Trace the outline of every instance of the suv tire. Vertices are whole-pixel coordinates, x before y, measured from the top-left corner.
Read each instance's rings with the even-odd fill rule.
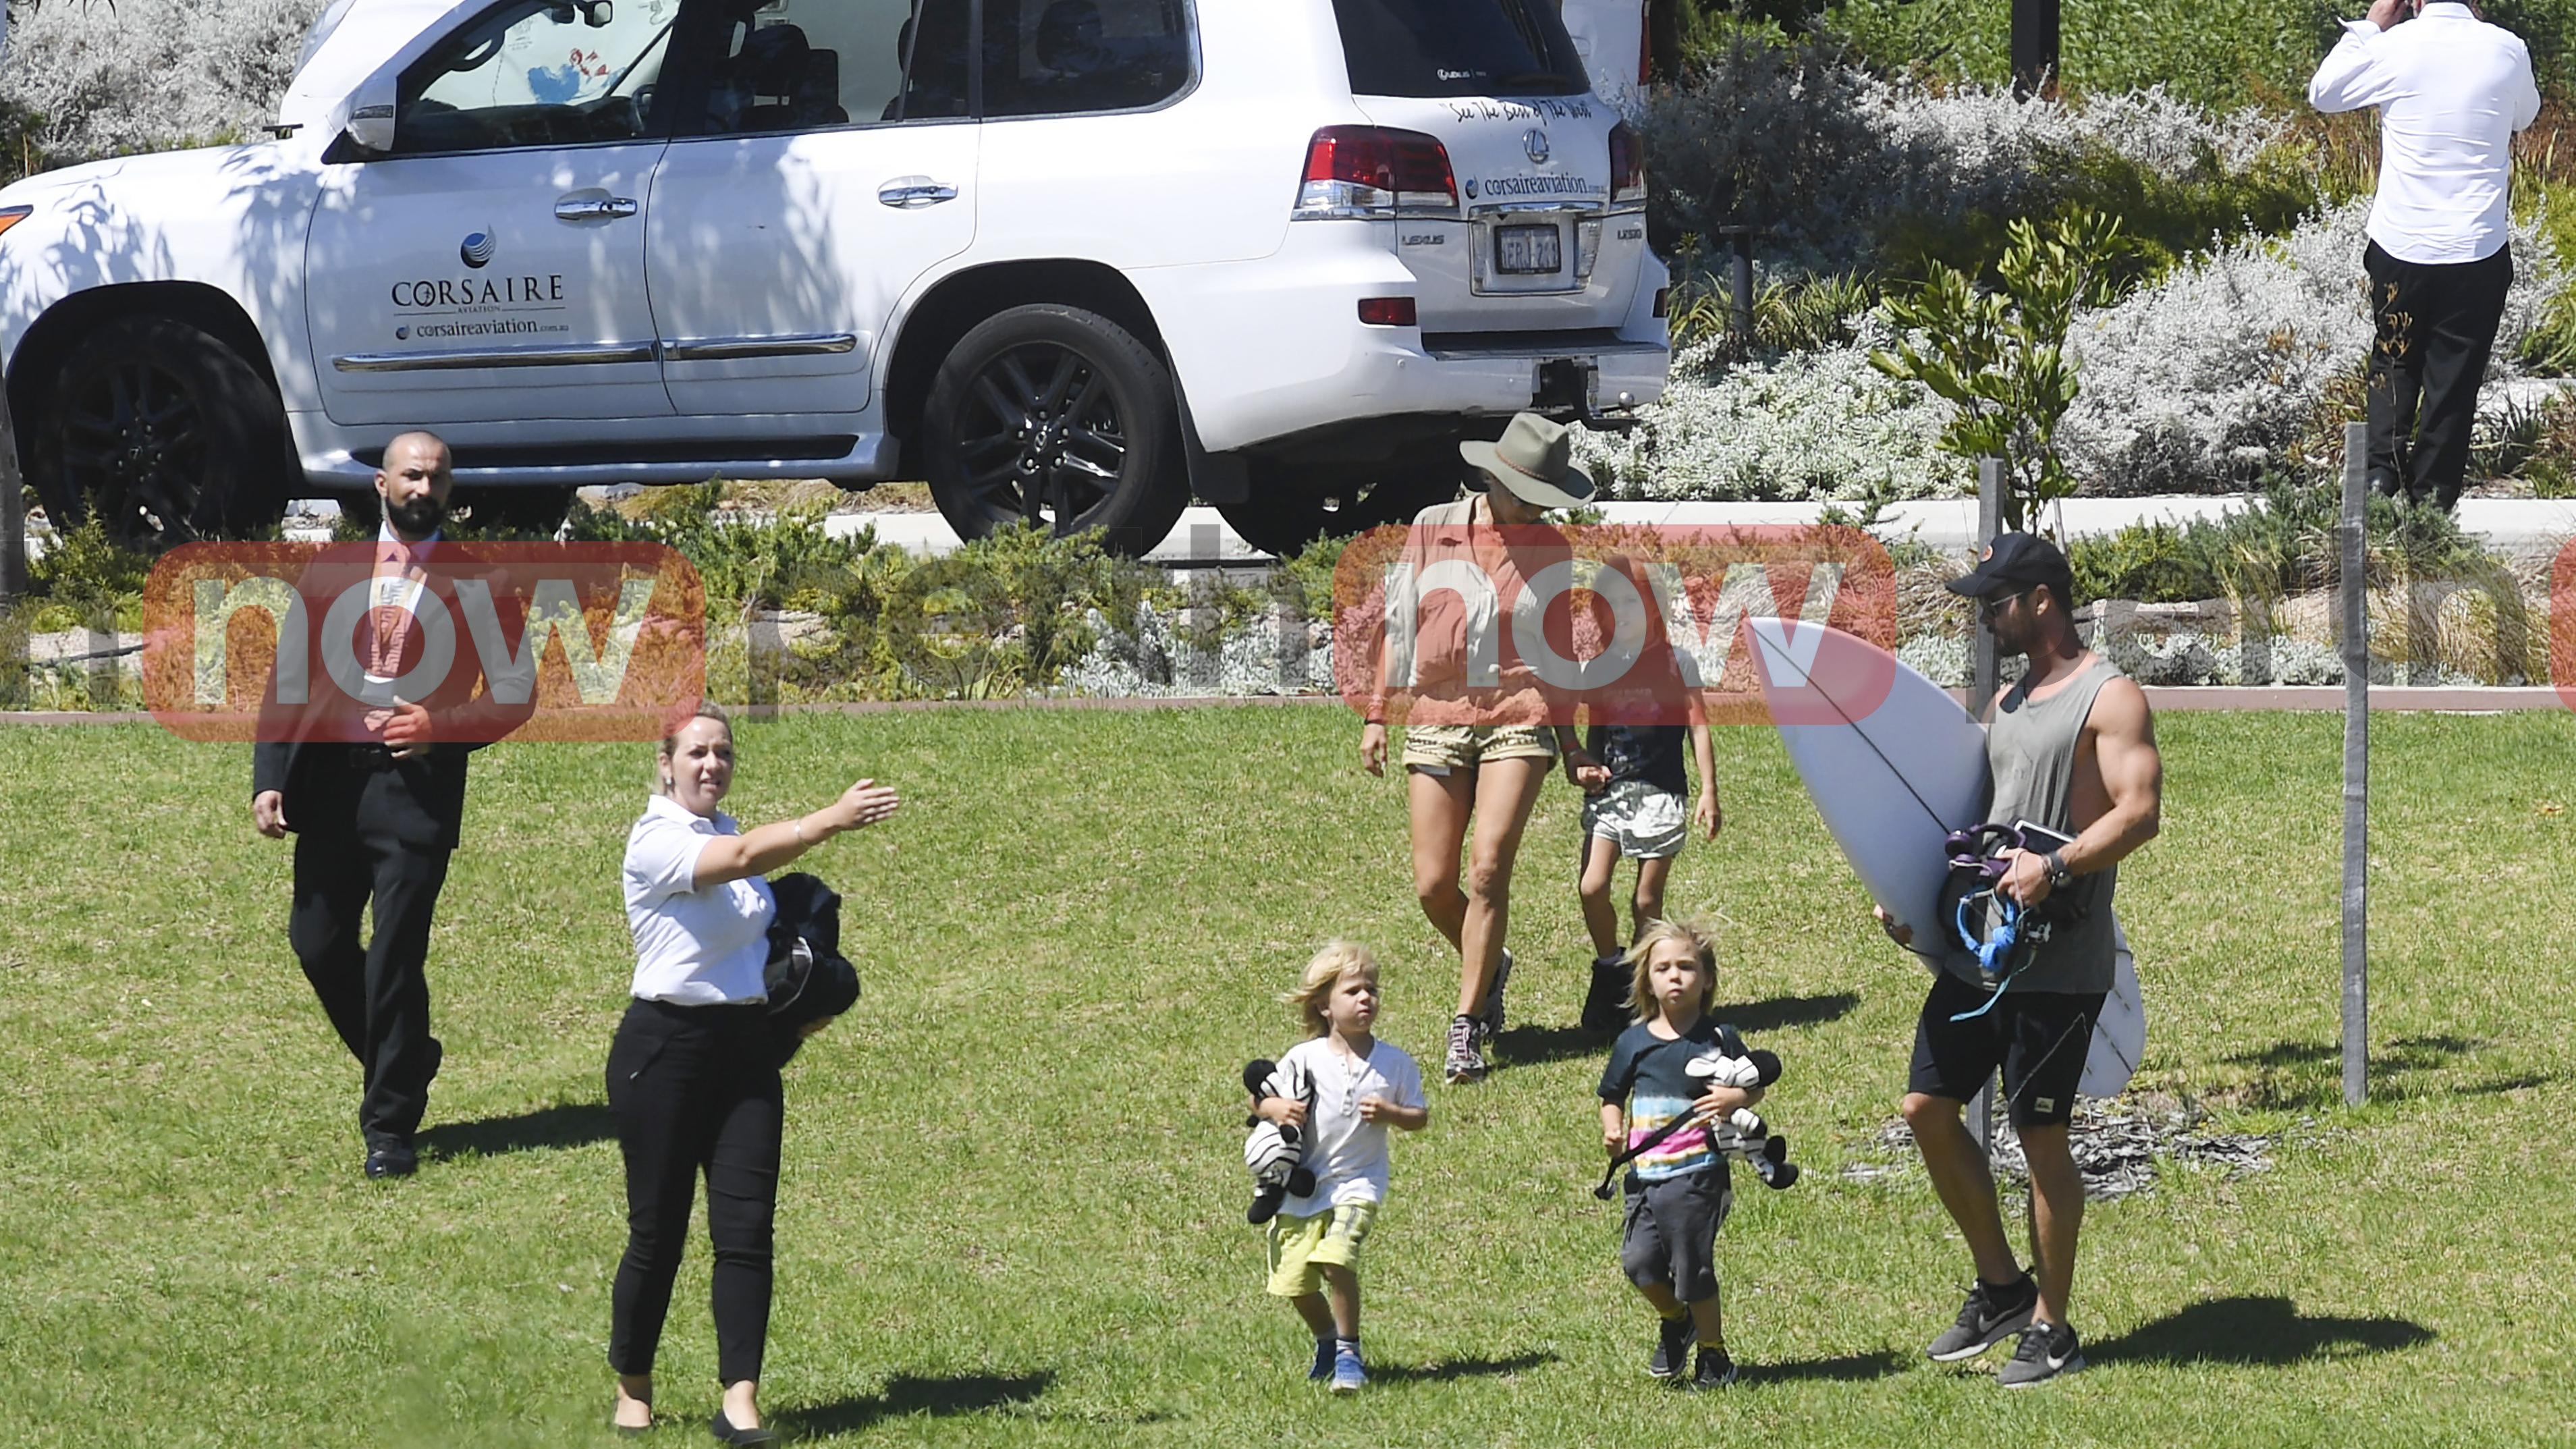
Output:
[[[223,341],[192,324],[166,317],[125,315],[96,327],[66,355],[46,407],[31,427],[35,485],[57,527],[71,527],[96,512],[112,539],[155,551],[202,538],[263,533],[281,518],[293,457],[281,400],[252,363]]]
[[[1250,471],[1249,494],[1243,502],[1220,509],[1228,524],[1250,547],[1286,559],[1325,535],[1346,536],[1384,525],[1410,523],[1423,508],[1455,499],[1459,488],[1455,469],[1400,466],[1254,464]],[[1340,506],[1327,508],[1327,496],[1336,498]],[[1382,481],[1366,482],[1375,474]]]
[[[929,485],[942,514],[962,538],[975,539],[1022,518],[1047,522],[1058,536],[1101,528],[1112,551],[1139,556],[1164,539],[1189,499],[1174,391],[1165,363],[1123,326],[1096,313],[1061,304],[1010,307],[969,330],[940,365],[924,411]]]

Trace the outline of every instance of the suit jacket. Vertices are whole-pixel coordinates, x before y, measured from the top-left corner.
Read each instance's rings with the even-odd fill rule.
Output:
[[[341,696],[321,666],[318,637],[323,609],[308,606],[310,649],[308,704],[300,707],[278,702],[274,672],[263,705],[259,741],[253,750],[253,792],[280,791],[289,828],[304,833],[351,837],[361,830],[388,831],[406,842],[449,849],[459,843],[468,755],[524,722],[534,711],[533,693],[522,704],[502,704],[493,697],[469,631],[459,625],[454,664],[428,696],[417,701],[431,712],[433,742],[425,755],[392,761],[380,744],[354,742],[365,706]],[[466,549],[440,543],[428,549],[429,589],[458,621],[455,581],[459,576],[487,577],[505,640],[519,646],[525,611],[501,571],[475,563]],[[326,588],[358,575],[342,562],[321,582],[308,572],[306,583]]]

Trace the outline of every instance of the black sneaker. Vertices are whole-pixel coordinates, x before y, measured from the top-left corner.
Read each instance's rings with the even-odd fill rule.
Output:
[[[1695,1369],[1689,1387],[1694,1392],[1724,1388],[1736,1382],[1738,1375],[1737,1368],[1724,1348],[1711,1348],[1703,1346],[1697,1351]]]
[[[1489,1068],[1478,1048],[1479,1021],[1475,1016],[1459,1015],[1454,1018],[1450,1029],[1444,1067],[1444,1081],[1453,1085],[1481,1081]]]
[[[1581,1018],[1582,1030],[1597,1035],[1612,1035],[1622,1030],[1627,1023],[1629,997],[1632,986],[1629,969],[1622,963],[1596,959],[1592,967],[1591,980]]]
[[[1998,1290],[1980,1281],[1970,1288],[1954,1325],[1926,1348],[1928,1356],[1938,1362],[1954,1362],[1977,1356],[2031,1323],[2037,1300],[2036,1284],[2026,1272],[2016,1284]]]
[[[2012,1358],[1998,1375],[1998,1381],[2004,1389],[2034,1387],[2060,1375],[2079,1371],[2087,1367],[2075,1331],[2069,1326],[2032,1321],[2023,1331]]]
[[[1695,1338],[1695,1326],[1691,1316],[1685,1313],[1681,1318],[1663,1321],[1659,1326],[1658,1341],[1648,1367],[1649,1374],[1656,1379],[1672,1379],[1682,1374]]]

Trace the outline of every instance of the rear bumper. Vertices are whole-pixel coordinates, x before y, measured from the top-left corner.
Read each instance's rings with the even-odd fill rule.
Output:
[[[1565,417],[1637,406],[1660,398],[1671,363],[1667,328],[1652,312],[1652,298],[1668,281],[1660,262],[1642,259],[1629,315],[1587,328],[1538,332],[1442,333],[1361,324],[1357,305],[1362,298],[1415,295],[1416,279],[1390,252],[1334,225],[1295,225],[1282,252],[1257,262],[1139,270],[1130,275],[1152,308],[1202,440],[1210,452],[1261,451],[1294,440],[1302,452],[1342,425],[1398,418],[1463,432],[1493,431],[1514,412],[1535,408]]]

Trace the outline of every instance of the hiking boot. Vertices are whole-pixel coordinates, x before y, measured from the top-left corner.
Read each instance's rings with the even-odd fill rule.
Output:
[[[1505,1022],[1505,990],[1513,969],[1513,957],[1506,948],[1501,953],[1494,977],[1483,1000],[1479,1020],[1479,1041],[1490,1042],[1502,1032]]]
[[[1686,1313],[1681,1317],[1660,1323],[1657,1345],[1648,1365],[1648,1374],[1657,1379],[1671,1379],[1681,1375],[1695,1339],[1695,1328],[1691,1316]]]
[[[1606,960],[1596,959],[1592,967],[1591,980],[1581,1018],[1581,1026],[1584,1031],[1599,1035],[1614,1035],[1627,1025],[1629,998],[1632,986],[1629,968],[1615,959]]]
[[[1333,1338],[1316,1339],[1314,1357],[1307,1378],[1311,1381],[1322,1381],[1332,1376],[1336,1355],[1336,1344]]]
[[[1702,1346],[1697,1351],[1695,1369],[1688,1387],[1694,1392],[1724,1388],[1737,1381],[1738,1369],[1725,1349]]]
[[[1338,1394],[1355,1392],[1366,1384],[1367,1380],[1360,1355],[1355,1349],[1341,1349],[1335,1353],[1330,1382],[1331,1391]]]
[[[2073,1328],[2033,1320],[2023,1329],[2011,1361],[1998,1373],[1998,1382],[2006,1389],[2033,1387],[2060,1375],[2080,1371],[2087,1366]]]
[[[1488,1065],[1478,1048],[1478,1018],[1468,1015],[1459,1015],[1453,1019],[1449,1035],[1443,1073],[1445,1082],[1453,1085],[1480,1081],[1487,1073]]]
[[[2026,1272],[2017,1283],[1998,1288],[1979,1281],[1969,1291],[1955,1323],[1927,1347],[1928,1356],[1938,1362],[1953,1362],[1975,1357],[2031,1323],[2037,1300],[2036,1284]]]

